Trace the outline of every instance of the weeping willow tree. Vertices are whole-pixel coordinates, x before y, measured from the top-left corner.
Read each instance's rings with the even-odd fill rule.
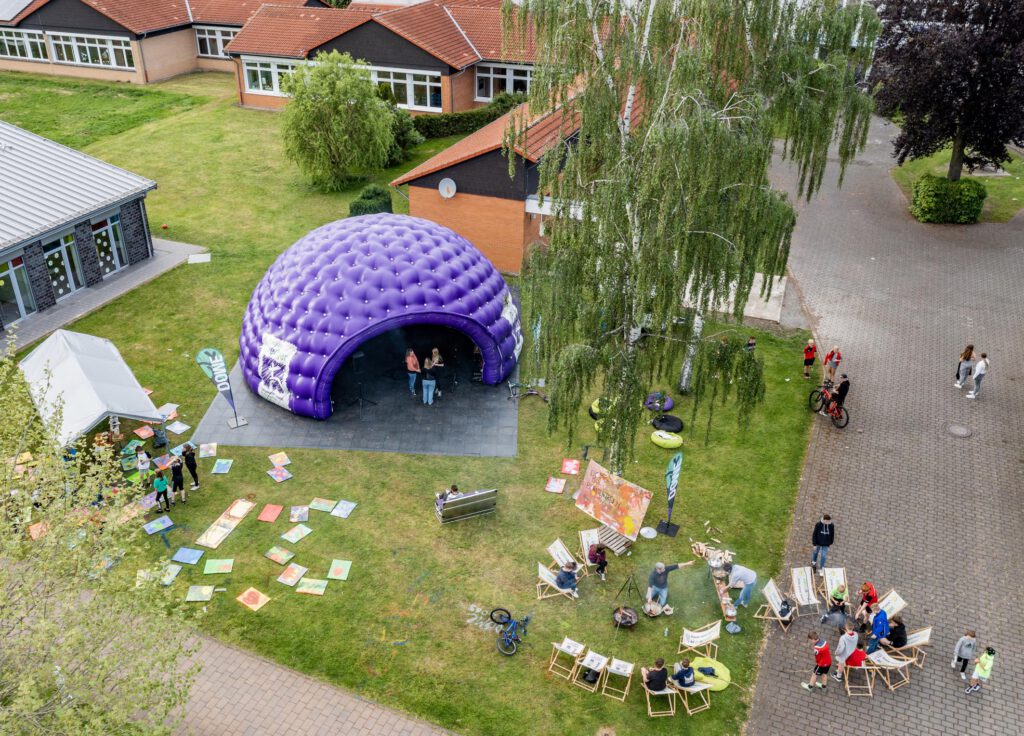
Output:
[[[867,68],[879,25],[870,6],[840,7],[834,0],[526,0],[504,8],[506,39],[535,35],[538,52],[526,114],[513,115],[505,145],[523,147],[538,133],[537,117],[546,118],[559,139],[541,161],[539,191],[551,202],[553,217],[545,222],[550,244],[533,250],[524,269],[524,298],[531,313],[544,315],[539,347],[541,369],[553,379],[549,428],[565,430],[571,443],[581,404],[591,387],[600,382],[607,410],[598,433],[619,473],[632,457],[648,385],[667,365],[676,363],[689,338],[693,311],[711,311],[734,290],[734,316],[741,316],[756,272],[766,273],[765,290],[785,269],[796,215],[785,194],[772,189],[767,176],[777,136],[784,141],[779,152],[797,165],[800,196],[811,197],[820,187],[831,145],[837,144],[841,172],[865,142],[873,104],[857,87],[859,71]],[[745,358],[717,340],[701,344],[694,390],[696,402],[723,400],[739,396],[741,421],[764,393],[763,377],[753,356]]]

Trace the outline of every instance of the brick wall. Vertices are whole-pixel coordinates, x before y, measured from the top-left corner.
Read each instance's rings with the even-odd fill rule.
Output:
[[[42,311],[56,304],[56,299],[52,289],[51,278],[45,262],[42,243],[38,241],[24,248],[25,269],[36,303],[38,311]]]
[[[193,71],[197,68],[197,49],[194,31],[191,28],[152,36],[136,42],[142,49],[142,54],[135,54],[136,64],[141,58],[145,63],[145,80],[150,83]]]
[[[151,253],[151,243],[147,224],[142,205],[142,200],[140,199],[121,205],[121,222],[128,258],[129,265],[133,265],[150,257]]]
[[[103,276],[90,223],[89,221],[77,223],[74,229],[74,236],[75,244],[82,266],[86,286],[92,286],[101,282]]]
[[[475,101],[475,67],[470,67],[459,74],[442,78],[448,80],[449,96],[446,101],[451,100],[450,106],[452,111],[459,112],[473,109],[487,103],[479,103]],[[449,111],[447,107],[445,111]]]

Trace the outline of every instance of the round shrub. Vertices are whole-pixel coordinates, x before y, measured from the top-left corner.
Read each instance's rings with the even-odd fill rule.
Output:
[[[370,184],[361,191],[356,199],[351,202],[349,208],[349,216],[356,216],[379,213],[393,213],[391,194],[387,188],[377,184]]]
[[[921,222],[963,224],[976,223],[980,217],[987,192],[983,184],[975,179],[964,179],[953,181],[927,173],[914,184],[910,213]]]

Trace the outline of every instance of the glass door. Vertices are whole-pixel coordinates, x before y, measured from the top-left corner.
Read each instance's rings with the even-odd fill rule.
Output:
[[[34,299],[29,285],[22,256],[6,262],[0,262],[0,319],[5,327],[36,311]]]
[[[73,235],[69,234],[56,241],[51,242],[44,247],[45,262],[50,276],[51,283],[56,299],[60,299],[83,287],[84,283],[81,266],[75,246]]]
[[[92,225],[94,237],[103,277],[120,270],[128,265],[127,253],[118,215],[114,215],[107,219]]]

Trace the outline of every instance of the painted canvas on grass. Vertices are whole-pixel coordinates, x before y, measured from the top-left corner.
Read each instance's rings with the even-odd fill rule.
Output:
[[[211,471],[212,474],[227,474],[231,469],[233,463],[233,459],[217,459]]]
[[[289,521],[293,523],[308,521],[309,507],[307,506],[292,506],[290,509]]]
[[[157,412],[162,415],[165,416],[166,420],[174,420],[177,416],[177,409],[179,405],[171,403],[166,403],[157,408]]]
[[[272,504],[266,504],[258,516],[257,520],[262,522],[273,523],[278,517],[283,510],[283,506]]]
[[[166,430],[174,434],[182,434],[191,429],[191,426],[179,421],[175,421],[166,426]]]
[[[153,464],[160,470],[167,470],[171,463],[171,454],[166,454],[161,456],[154,459]]]
[[[190,586],[187,593],[186,598],[186,602],[205,602],[211,600],[214,592],[214,586]]]
[[[563,459],[561,470],[560,473],[567,475],[576,475],[579,473],[581,466],[580,460],[576,459]]]
[[[253,587],[250,587],[235,599],[243,605],[252,610],[257,611],[270,601],[270,598]]]
[[[154,431],[149,425],[144,425],[132,431],[142,440],[148,439],[154,436]]]
[[[172,558],[173,563],[174,562],[191,565],[195,565],[203,555],[205,551],[185,547],[181,547]]]
[[[294,586],[308,571],[308,569],[295,563],[291,563],[283,570],[277,581],[288,586]]]
[[[280,483],[292,478],[294,476],[288,470],[283,467],[275,467],[272,469],[267,471],[267,473],[275,482]]]
[[[277,467],[282,467],[290,464],[291,463],[290,459],[284,451],[267,456],[271,463],[271,464]]]
[[[320,498],[319,497],[313,499],[309,505],[309,508],[314,510],[331,513],[337,504],[336,501]]]
[[[46,535],[49,530],[49,524],[45,521],[41,521],[33,524],[28,527],[28,532],[31,539],[35,541]]]
[[[331,563],[327,577],[329,579],[342,581],[347,580],[351,570],[352,562],[347,560],[334,559]]]
[[[137,448],[145,444],[141,439],[132,439],[121,449],[121,454],[128,457],[135,458]]]
[[[312,529],[303,524],[299,524],[280,536],[290,543],[295,543],[303,539],[311,533]]]
[[[156,492],[154,491],[139,499],[137,503],[141,509],[148,510],[157,505]]]
[[[130,472],[137,467],[137,460],[135,456],[125,456],[120,458],[119,463],[123,472]],[[21,475],[17,471],[20,466],[15,466],[16,475]]]
[[[217,548],[224,540],[238,525],[247,514],[255,507],[255,503],[245,499],[236,499],[196,541],[198,545],[213,549]]]
[[[652,497],[652,492],[615,475],[591,459],[576,497],[576,506],[601,523],[632,540],[636,540]]]
[[[546,492],[559,494],[563,493],[566,483],[566,479],[562,478],[557,478],[553,476],[549,476],[545,488]]]
[[[293,552],[275,545],[265,553],[265,556],[280,565],[286,565],[295,555]]]
[[[194,450],[197,446],[189,440],[188,442],[182,443],[175,447],[170,450],[170,454],[180,458],[183,455],[183,451],[186,446],[191,446]]]
[[[172,563],[168,563],[165,567],[163,576],[161,581],[164,586],[170,586],[176,578],[183,568],[182,565]]]
[[[199,447],[199,458],[205,458],[216,457],[218,443],[202,443]]]
[[[158,532],[163,531],[173,526],[173,522],[169,517],[165,515],[151,521],[143,525],[143,528],[146,532],[148,536]]]
[[[357,503],[345,500],[341,500],[336,505],[331,513],[332,516],[347,519],[355,508]]]
[[[297,593],[320,596],[324,595],[328,581],[326,580],[304,578],[298,582],[295,590]]]
[[[204,574],[224,574],[231,573],[233,569],[233,558],[231,559],[208,559],[205,564],[204,570]]]

